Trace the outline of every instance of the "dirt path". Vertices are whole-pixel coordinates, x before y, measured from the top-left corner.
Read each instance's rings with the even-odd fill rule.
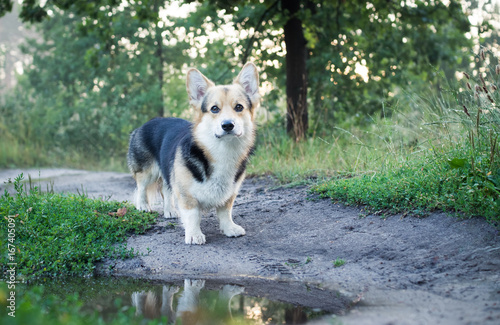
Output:
[[[269,179],[247,179],[244,184],[234,208],[235,221],[246,229],[247,235],[240,238],[227,238],[219,233],[216,218],[210,213],[202,219],[202,228],[207,238],[207,244],[203,246],[184,245],[183,230],[176,219],[163,219],[145,235],[130,237],[127,245],[147,255],[124,261],[107,261],[100,266],[100,271],[151,279],[180,279],[184,277],[227,280],[236,283],[259,279],[275,279],[290,283],[311,282],[340,293],[350,301],[351,308],[338,318],[343,324],[500,324],[500,238],[498,230],[479,219],[459,220],[442,213],[436,213],[421,219],[396,215],[383,219],[377,216],[360,217],[360,210],[309,197],[307,187],[289,188],[278,187]],[[82,191],[82,185],[89,196],[125,200],[130,199],[134,189],[134,181],[129,175],[117,173],[99,173],[70,170],[42,170],[40,174],[42,187],[52,179],[56,191]],[[0,171],[1,188],[5,179],[15,177],[20,171]],[[334,267],[333,261],[338,258],[345,261],[344,266]],[[38,178],[39,171],[29,171],[33,178]]]

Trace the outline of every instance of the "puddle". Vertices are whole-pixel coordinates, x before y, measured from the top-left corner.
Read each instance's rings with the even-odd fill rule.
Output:
[[[311,320],[332,314],[344,314],[350,303],[338,293],[301,283],[296,283],[269,281],[245,281],[238,283],[224,283],[211,280],[202,280],[188,279],[169,282],[151,281],[126,278],[97,278],[95,279],[71,279],[55,282],[49,281],[43,284],[46,294],[53,294],[62,298],[77,293],[83,303],[82,312],[87,313],[97,312],[106,320],[111,320],[121,311],[129,311],[133,317],[143,317],[148,320],[160,320],[160,324],[231,324],[235,323],[252,324],[304,324]]]

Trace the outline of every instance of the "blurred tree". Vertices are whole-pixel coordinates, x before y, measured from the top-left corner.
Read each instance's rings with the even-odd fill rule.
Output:
[[[309,55],[308,70],[324,72],[309,76],[312,93],[311,99],[317,115],[316,122],[320,125],[327,121],[342,119],[343,113],[359,114],[360,119],[367,119],[368,115],[382,111],[383,106],[395,100],[397,93],[412,87],[425,87],[431,82],[437,83],[437,71],[444,71],[449,78],[453,78],[458,68],[467,66],[473,42],[465,36],[471,27],[459,1],[451,1],[446,5],[440,1],[410,1],[390,2],[382,0],[368,1],[316,1],[315,9],[305,10],[304,24],[310,50]]]
[[[286,84],[287,106],[287,132],[293,136],[298,141],[305,138],[308,127],[307,92],[307,71],[306,67],[307,59],[307,42],[305,38],[301,19],[299,15],[301,8],[304,4],[302,0],[281,0],[282,9],[287,16],[286,22],[283,27],[284,31],[284,41],[286,45]],[[305,1],[305,3],[310,5],[311,1]]]
[[[116,8],[128,8],[136,20],[144,24],[156,47],[155,57],[146,64],[156,63],[157,80],[160,88],[166,79],[163,75],[166,57],[169,62],[189,57],[189,62],[209,71],[221,79],[238,63],[243,63],[251,57],[263,68],[263,79],[276,87],[268,97],[276,101],[286,87],[287,129],[295,139],[304,138],[309,127],[308,102],[314,123],[313,131],[325,130],[348,115],[358,114],[361,121],[368,115],[381,111],[384,101],[390,103],[400,89],[436,80],[433,72],[442,69],[449,76],[453,76],[458,68],[466,65],[472,42],[464,35],[469,31],[470,25],[459,1],[399,1],[375,0],[371,1],[319,0],[279,0],[271,1],[211,0],[203,2],[185,19],[178,19],[169,35],[178,40],[176,47],[185,49],[171,57],[164,53],[170,47],[162,47],[160,39],[165,42],[166,36],[160,33],[158,11],[163,3],[158,0],[127,1],[109,0],[88,1],[48,0],[42,9],[35,0],[23,1],[22,17],[27,21],[38,21],[46,17],[48,8],[54,8],[78,15],[92,23],[83,28],[96,37],[101,48],[87,50],[88,61],[99,62],[101,53],[109,53],[115,34],[120,32],[117,22],[110,21]],[[213,31],[220,31],[222,25],[231,25],[238,37],[227,35],[213,40]],[[0,0],[0,10],[8,7],[10,0]],[[196,0],[184,0],[189,3]],[[184,32],[180,37],[179,30]]]
[[[170,115],[177,113],[171,108],[179,105],[167,105],[180,98],[175,89],[185,89],[184,82],[173,77],[184,63],[181,56],[183,43],[174,46],[164,47],[161,37],[172,33],[172,27],[150,23],[138,17],[137,7],[127,6],[120,8],[101,7],[92,17],[79,15],[78,10],[72,7],[64,10],[48,5],[50,16],[38,26],[44,41],[30,40],[22,49],[33,57],[33,63],[25,72],[19,86],[29,92],[29,103],[19,110],[28,115],[25,120],[31,120],[33,129],[27,137],[36,142],[55,143],[58,150],[75,149],[98,160],[105,156],[123,155],[127,145],[129,131],[155,116],[163,116],[167,106]],[[163,94],[164,67],[171,67],[167,75],[173,93],[166,99]],[[169,57],[168,66],[164,61],[164,57]]]

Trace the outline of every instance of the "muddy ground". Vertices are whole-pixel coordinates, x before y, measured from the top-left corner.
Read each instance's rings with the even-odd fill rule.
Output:
[[[216,217],[210,212],[202,219],[202,230],[208,239],[205,246],[192,246],[184,244],[184,232],[178,220],[162,218],[147,234],[129,237],[128,246],[142,252],[144,256],[122,261],[107,261],[99,266],[99,273],[138,277],[157,280],[176,280],[186,278],[212,279],[245,285],[259,283],[261,291],[277,291],[277,299],[328,309],[340,315],[334,320],[346,324],[500,324],[500,235],[498,229],[477,218],[461,220],[443,213],[434,213],[424,218],[391,216],[384,219],[373,215],[364,217],[361,208],[349,207],[310,195],[306,187],[281,188],[270,178],[246,179],[235,204],[234,221],[246,228],[246,237],[228,238],[219,233]],[[49,169],[40,171],[27,171],[35,179],[41,178],[42,189],[52,182],[55,191],[86,192],[89,196],[108,198],[121,201],[131,199],[135,183],[128,174]],[[6,179],[15,177],[21,170],[0,171],[0,189]],[[323,294],[307,295],[303,292],[308,286],[335,294]],[[345,260],[345,265],[336,268],[333,262],[337,259]]]

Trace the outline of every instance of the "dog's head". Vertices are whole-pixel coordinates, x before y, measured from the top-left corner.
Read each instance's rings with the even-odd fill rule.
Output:
[[[239,74],[230,85],[221,85],[217,86],[199,71],[195,69],[190,69],[187,74],[187,89],[191,106],[199,113],[195,123],[197,131],[205,136],[213,136],[218,139],[227,139],[253,137],[255,112],[259,105],[260,101],[259,88],[259,79],[256,66],[252,63],[247,63],[243,68]]]

